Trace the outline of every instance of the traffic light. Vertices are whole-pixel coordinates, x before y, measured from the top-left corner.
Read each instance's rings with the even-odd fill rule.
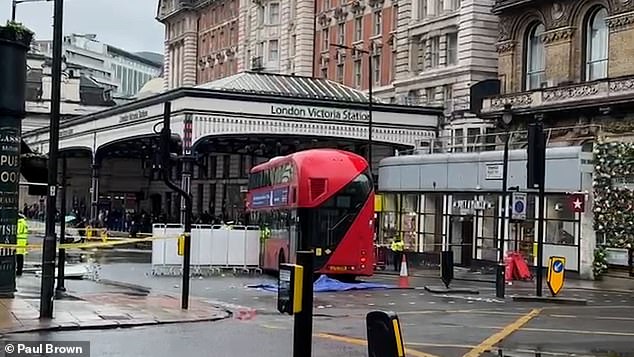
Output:
[[[543,186],[545,174],[545,162],[546,143],[542,122],[538,122],[536,123],[532,123],[528,125],[528,136],[527,159],[527,188],[531,189]]]

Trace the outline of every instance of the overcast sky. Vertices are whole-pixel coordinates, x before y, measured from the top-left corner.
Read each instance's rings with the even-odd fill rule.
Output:
[[[158,0],[64,0],[64,34],[73,33],[92,33],[97,34],[97,39],[101,41],[132,52],[149,51],[163,53],[164,30],[162,24],[155,20]],[[17,6],[16,19],[34,31],[37,39],[52,39],[52,25],[53,1],[43,2],[22,3]],[[3,25],[11,16],[11,0],[0,0],[0,20]]]

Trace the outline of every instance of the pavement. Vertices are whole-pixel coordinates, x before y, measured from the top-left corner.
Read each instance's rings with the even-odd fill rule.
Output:
[[[535,294],[535,282],[516,282],[507,288],[506,299],[496,299],[494,285],[486,279],[456,280],[450,285],[456,289],[479,290],[477,295],[457,293],[433,293],[425,290],[424,286],[441,284],[435,272],[433,276],[413,276],[409,278],[410,288],[316,293],[314,301],[313,338],[313,357],[368,356],[365,317],[369,311],[384,310],[397,312],[400,320],[408,357],[541,356],[634,356],[634,292],[626,279],[589,283],[568,279],[560,297],[587,300],[586,306],[557,305],[538,302],[517,302],[510,297]],[[144,313],[178,315],[182,277],[152,276],[148,257],[141,254],[126,255],[123,251],[105,251],[97,258],[101,265],[100,282],[81,280],[67,280],[66,285],[72,294],[92,308],[93,318],[98,307],[115,306],[118,311],[107,311],[101,315],[123,322],[122,329],[58,331],[50,330],[3,335],[0,340],[91,341],[91,356],[141,356],[206,355],[212,352],[213,356],[275,357],[292,355],[293,318],[276,311],[276,293],[246,287],[253,284],[275,282],[274,278],[259,274],[234,275],[231,271],[215,276],[190,278],[192,307],[201,306],[231,313],[232,317],[212,322],[139,326],[124,324]],[[386,274],[378,274],[367,281],[397,285],[398,277]],[[37,304],[37,292],[25,290],[17,296]],[[56,311],[63,311],[66,300],[56,301]],[[115,318],[123,310],[131,320]]]
[[[80,291],[68,290],[63,298],[54,301],[54,318],[49,320],[39,320],[39,298],[40,278],[24,276],[18,279],[17,285],[18,291],[14,299],[0,299],[0,334],[20,333],[47,330],[67,330],[115,328],[176,323],[214,321],[229,317],[230,313],[224,309],[195,298],[191,299],[189,309],[185,311],[181,309],[179,296],[175,294],[139,294],[132,290],[108,287],[94,282],[84,281],[68,284],[82,287]]]

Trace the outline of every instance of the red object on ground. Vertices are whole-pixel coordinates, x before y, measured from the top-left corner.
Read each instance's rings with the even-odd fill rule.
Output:
[[[515,272],[514,277],[518,280],[528,280],[532,279],[532,274],[529,267],[524,258],[522,254],[517,252],[513,254],[513,259],[515,268]]]
[[[409,288],[409,277],[407,263],[406,258],[406,254],[403,254],[402,257],[401,267],[399,277],[399,288]]]
[[[514,280],[532,280],[532,274],[529,267],[524,258],[522,254],[518,252],[508,252],[505,261],[505,280],[508,282]]]

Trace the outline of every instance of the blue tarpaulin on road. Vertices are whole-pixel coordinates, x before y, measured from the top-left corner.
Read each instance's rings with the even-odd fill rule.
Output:
[[[314,283],[314,292],[331,292],[355,290],[384,289],[397,289],[397,286],[384,284],[362,282],[354,283],[345,283],[329,277],[325,275],[321,275]],[[262,283],[260,284],[248,285],[247,288],[256,288],[272,292],[277,292],[278,288],[278,283]]]

